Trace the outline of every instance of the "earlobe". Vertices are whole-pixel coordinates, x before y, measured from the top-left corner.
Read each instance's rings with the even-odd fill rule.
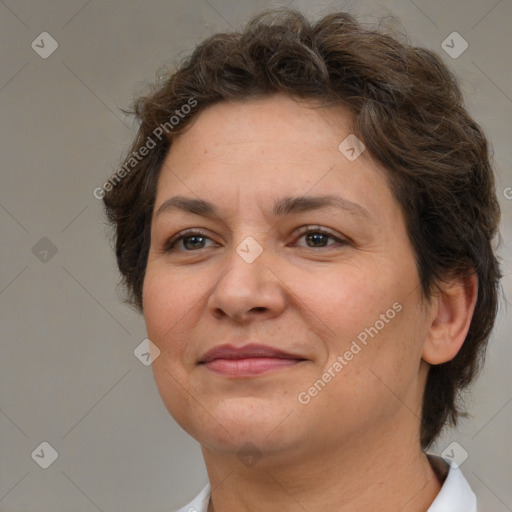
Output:
[[[470,326],[476,303],[478,290],[478,280],[475,272],[468,275],[454,278],[440,284],[438,294],[432,302],[432,313],[430,317],[430,323],[422,354],[422,359],[429,364],[436,365],[447,362],[454,358],[462,346],[467,335]]]

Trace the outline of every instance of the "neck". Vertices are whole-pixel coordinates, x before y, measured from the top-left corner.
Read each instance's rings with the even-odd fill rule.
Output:
[[[340,512],[359,512],[376,509],[386,512],[405,510],[409,512],[426,512],[440,490],[441,485],[417,439],[407,435],[398,428],[385,435],[375,436],[371,439],[360,437],[339,442],[334,446],[310,443],[306,449],[296,447],[287,454],[265,454],[253,467],[244,467],[237,458],[230,455],[220,455],[203,446],[203,452],[211,486],[211,501],[208,512],[226,512],[232,510],[258,512],[268,512],[304,509],[310,512],[325,511],[327,506]]]

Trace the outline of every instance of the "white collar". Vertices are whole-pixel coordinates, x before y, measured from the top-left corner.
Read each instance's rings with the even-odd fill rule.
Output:
[[[426,512],[477,512],[476,497],[469,484],[463,475],[460,469],[452,466],[449,470],[447,476],[439,493],[430,507]],[[207,512],[210,495],[210,486],[208,483],[202,490],[197,497],[187,505],[175,512]],[[437,458],[429,455],[430,460]]]
[[[187,505],[181,508],[177,512],[207,512],[210,497],[210,493],[211,489],[208,483],[197,496]]]
[[[439,493],[430,507],[427,512],[477,512],[477,503],[476,496],[458,466],[450,466],[448,474]],[[444,461],[440,457],[429,455],[429,460],[435,464],[436,460],[440,462]]]

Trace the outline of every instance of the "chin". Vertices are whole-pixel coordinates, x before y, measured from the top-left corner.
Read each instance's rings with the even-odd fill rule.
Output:
[[[285,448],[299,433],[299,428],[288,420],[296,415],[292,414],[287,418],[290,412],[287,408],[277,406],[273,408],[252,398],[243,398],[224,401],[216,407],[210,408],[208,412],[195,410],[199,415],[191,417],[189,409],[187,418],[174,417],[181,427],[199,442],[217,451],[236,453],[246,445],[251,444],[259,449],[271,452]]]

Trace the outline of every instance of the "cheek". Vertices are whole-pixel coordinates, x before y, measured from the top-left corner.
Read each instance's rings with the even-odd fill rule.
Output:
[[[161,343],[161,339],[164,333],[170,328],[172,320],[168,312],[175,311],[173,301],[173,294],[169,292],[168,284],[164,276],[159,278],[150,266],[146,271],[143,288],[143,310],[146,327],[149,338],[158,345]]]
[[[144,316],[148,338],[160,349],[161,354],[157,360],[159,364],[154,367],[155,377],[158,372],[168,371],[182,379],[188,379],[187,373],[194,369],[197,357],[202,348],[200,344],[202,339],[200,329],[204,322],[206,298],[211,286],[208,276],[199,272],[189,275],[179,270],[169,269],[168,266],[157,261],[148,265],[143,286]]]
[[[392,313],[387,317],[388,323],[380,319],[380,311],[387,312],[385,300],[384,309],[379,308],[377,302],[366,304],[367,308],[352,308],[353,316],[344,314],[335,328],[340,335],[335,342],[328,346],[329,358],[321,373],[317,373],[301,390],[305,394],[311,397],[311,410],[305,412],[315,412],[321,417],[332,418],[332,425],[325,428],[334,436],[340,424],[339,418],[343,418],[343,425],[347,432],[357,432],[366,425],[369,431],[377,421],[392,421],[395,416],[403,412],[405,403],[410,411],[416,408],[415,401],[418,397],[418,375],[421,355],[413,332],[415,328],[414,307],[411,303],[400,304],[403,308],[392,317]]]
[[[184,387],[186,380],[185,368],[183,361],[188,344],[183,334],[191,329],[190,311],[194,301],[189,293],[180,293],[181,285],[176,280],[176,276],[156,265],[148,265],[143,286],[143,311],[147,334],[148,338],[159,348],[160,353],[152,365],[153,376],[162,400],[168,411],[183,428],[188,427],[185,421],[187,416],[186,411],[190,407]]]
[[[294,281],[294,292],[304,305],[303,312],[309,314],[308,327],[315,331],[324,344],[328,356],[323,362],[327,370],[340,355],[347,363],[343,370],[344,379],[357,379],[357,386],[366,387],[368,379],[375,380],[372,370],[393,386],[403,380],[413,379],[420,360],[423,329],[417,294],[410,291],[415,273],[398,275],[397,269],[389,264],[376,266],[344,266],[337,272],[330,272],[328,279],[322,275],[304,275]]]
[[[187,314],[200,299],[193,294],[194,289],[200,291],[196,286],[188,286],[179,279],[179,274],[170,272],[165,266],[157,263],[148,265],[143,286],[143,294],[144,316],[148,333],[153,335],[156,341],[163,342],[178,327],[180,320],[185,318]]]
[[[399,300],[400,292],[391,271],[382,266],[378,269],[367,265],[351,263],[345,263],[329,271],[322,269],[313,273],[303,273],[293,276],[291,272],[285,280],[291,284],[290,288],[298,299],[298,303],[302,304],[301,310],[305,313],[310,312],[311,322],[323,326],[333,340],[343,344],[355,337],[366,328],[370,328],[377,321],[381,324],[380,315],[391,309],[389,316],[394,315],[393,304]]]
[[[171,278],[167,272],[158,271],[150,266],[147,270],[143,288],[144,320],[146,325],[147,337],[160,349],[160,354],[153,364],[153,373],[158,387],[167,406],[169,405],[168,401],[162,393],[170,387],[174,388],[176,383],[169,380],[168,372],[181,380],[179,376],[182,371],[182,363],[187,346],[186,340],[180,333],[187,329],[190,315],[190,294],[182,294],[175,278]]]

